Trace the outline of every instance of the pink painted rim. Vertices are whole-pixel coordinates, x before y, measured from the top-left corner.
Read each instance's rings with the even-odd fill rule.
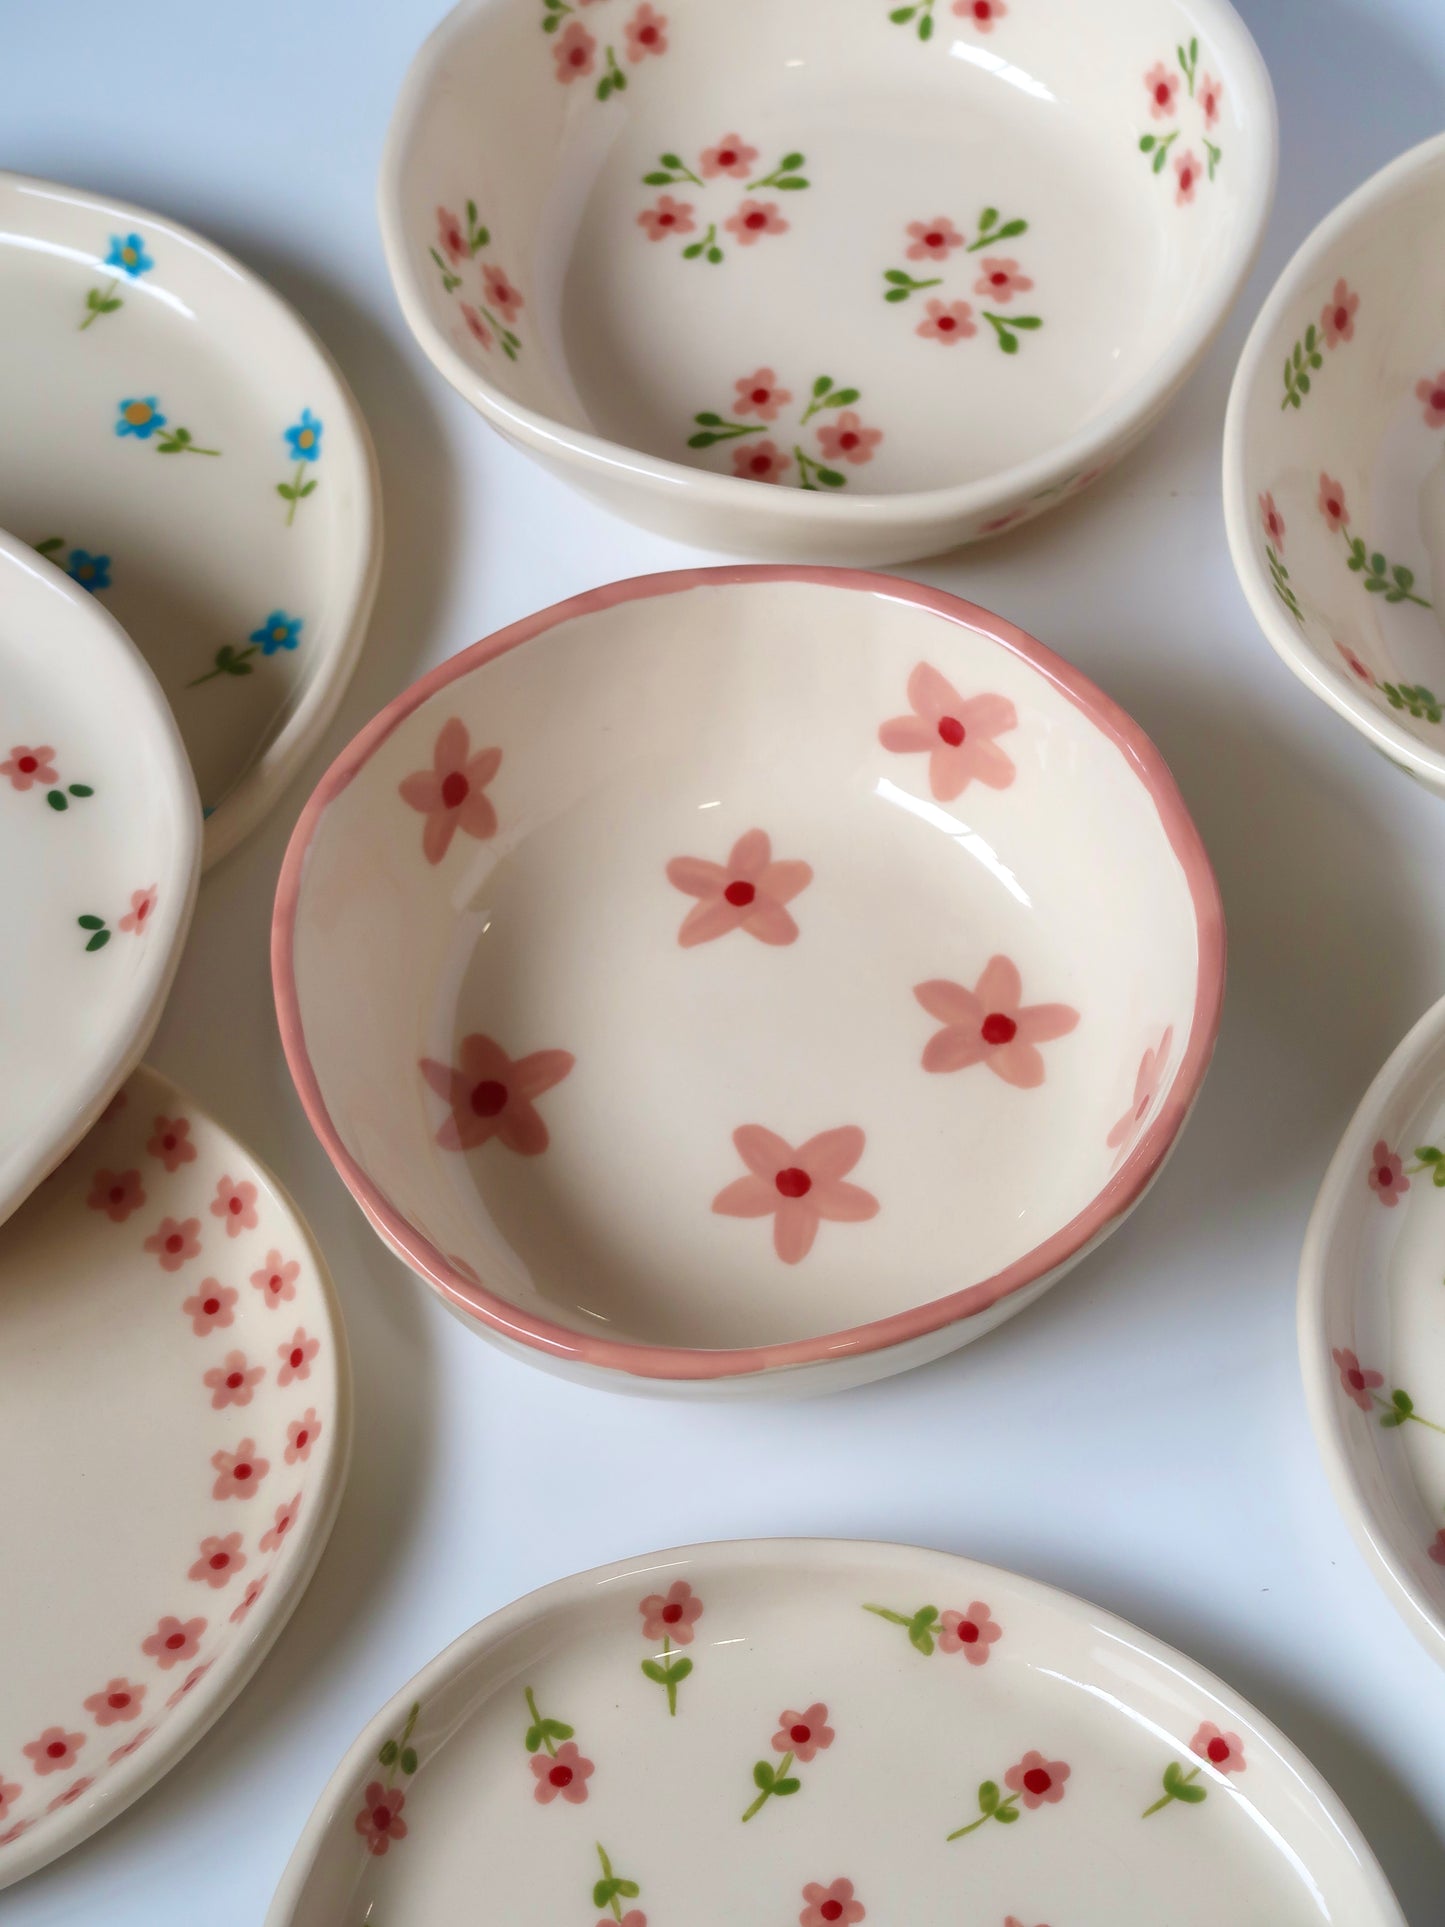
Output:
[[[650,1379],[699,1380],[730,1378],[873,1353],[932,1333],[985,1310],[1066,1263],[1132,1208],[1159,1170],[1196,1099],[1211,1057],[1220,1022],[1225,972],[1225,929],[1219,889],[1201,839],[1164,759],[1138,725],[1087,678],[1016,626],[950,594],[887,575],[835,568],[737,565],[639,576],[584,593],[523,619],[464,650],[413,684],[364,727],[324,774],[298,819],[281,867],[272,925],[272,975],[283,1048],[307,1117],[344,1182],[382,1237],[451,1303],[514,1341],[572,1361]],[[1171,848],[1183,869],[1195,910],[1198,960],[1195,1006],[1182,1061],[1163,1105],[1124,1163],[1083,1211],[1019,1260],[985,1280],[912,1309],[831,1334],[745,1349],[693,1349],[598,1338],[528,1314],[461,1274],[456,1264],[397,1211],[345,1147],[327,1109],[306,1045],[292,963],[295,928],[310,846],[326,809],[402,722],[439,691],[497,657],[567,622],[624,604],[709,586],[802,583],[901,600],[972,630],[1025,661],[1079,708],[1124,755],[1154,801]]]

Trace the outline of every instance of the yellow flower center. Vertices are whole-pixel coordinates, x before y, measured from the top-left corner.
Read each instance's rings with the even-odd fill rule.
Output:
[[[153,411],[148,403],[141,401],[133,401],[125,405],[123,412],[125,420],[132,426],[142,426],[151,419]]]
[[[82,579],[89,579],[94,573],[94,566],[89,563],[82,564],[78,572]]]
[[[315,436],[313,429],[303,429],[298,437],[298,445],[304,448],[308,448],[314,444]]]
[[[272,636],[274,641],[283,642],[287,639],[288,631],[285,626],[279,625],[273,628]]]
[[[122,250],[122,258],[125,264],[130,265],[134,265],[138,257],[137,252],[133,247],[127,245]]]

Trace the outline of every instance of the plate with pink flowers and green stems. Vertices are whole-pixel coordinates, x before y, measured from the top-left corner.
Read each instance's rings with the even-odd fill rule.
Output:
[[[778,1539],[657,1552],[558,1582],[494,1614],[448,1648],[368,1724],[338,1769],[305,1830],[272,1904],[266,1927],[409,1927],[486,1915],[522,1927],[859,1927],[1161,1927],[1304,1927],[1328,1917],[1359,1927],[1403,1927],[1402,1916],[1354,1823],[1292,1744],[1215,1678],[1112,1615],[1035,1582],[952,1555],[893,1545]]]

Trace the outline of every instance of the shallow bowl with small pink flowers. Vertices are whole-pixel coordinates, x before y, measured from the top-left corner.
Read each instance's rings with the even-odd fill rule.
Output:
[[[709,548],[793,561],[895,562],[1000,533],[1082,490],[1152,425],[1217,331],[1251,263],[1272,199],[1276,129],[1270,83],[1248,32],[1223,0],[728,0],[463,0],[418,54],[396,110],[381,176],[380,211],[390,271],[409,325],[440,372],[503,434],[585,493],[636,521]]]
[[[1299,1335],[1302,1366],[1315,1434],[1335,1496],[1362,1551],[1414,1633],[1445,1664],[1445,1294],[1439,1257],[1445,1228],[1445,1004],[1442,1000],[1421,1018],[1384,1065],[1357,1109],[1324,1179],[1309,1227],[1299,1276]]]
[[[201,859],[201,813],[185,749],[160,686],[130,640],[107,610],[24,543],[0,531],[0,868],[7,904],[0,949],[0,1222],[4,1221],[89,1128],[138,1061],[157,1025],[190,923]]]
[[[1234,565],[1256,618],[1276,652],[1300,679],[1403,770],[1445,795],[1445,259],[1445,135],[1411,150],[1364,184],[1321,223],[1287,266],[1262,310],[1240,359],[1226,421],[1223,471],[1226,523]]]
[[[314,1571],[339,1502],[349,1447],[350,1395],[344,1336],[324,1262],[286,1196],[243,1147],[158,1073],[142,1065],[122,1087],[95,1128],[6,1225],[0,1260],[0,1541],[7,1549],[0,1589],[0,1888],[44,1866],[115,1817],[174,1765],[242,1689],[278,1634]]]
[[[1082,676],[1013,626],[942,593],[858,572],[735,567],[622,582],[543,612],[451,659],[382,712],[338,759],[301,815],[278,887],[272,962],[284,1045],[311,1123],[376,1228],[451,1305],[505,1348],[591,1382],[698,1393],[832,1389],[921,1363],[980,1335],[1035,1298],[1132,1208],[1173,1146],[1209,1063],[1223,989],[1223,923],[1212,870],[1168,770],[1138,727]]]
[[[401,1927],[472,1918],[569,1927],[844,1927],[890,1922],[919,1927],[1238,1927],[1403,1926],[1403,1918],[1361,1834],[1317,1773],[1264,1718],[1192,1661],[1096,1607],[995,1567],[912,1547],[824,1541],[758,1541],[666,1551],[560,1581],[496,1613],[456,1641],[376,1715],[347,1754],[307,1826],[267,1915],[267,1927],[324,1927],[373,1920]]]

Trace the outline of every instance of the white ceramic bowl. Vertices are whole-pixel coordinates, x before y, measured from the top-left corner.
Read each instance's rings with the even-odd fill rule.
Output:
[[[492,423],[569,482],[621,514],[688,541],[744,554],[856,564],[898,561],[999,532],[1080,489],[1150,427],[1207,346],[1241,285],[1261,235],[1274,188],[1275,116],[1269,80],[1249,35],[1224,0],[790,0],[466,0],[424,45],[402,90],[381,172],[380,213],[389,266],[408,322],[438,369]]]
[[[1408,1623],[1439,1661],[1445,1662],[1445,1293],[1441,1287],[1440,1251],[1445,1225],[1445,1005],[1442,1000],[1419,1021],[1391,1055],[1361,1102],[1328,1169],[1310,1222],[1299,1276],[1299,1337],[1302,1366],[1316,1438],[1338,1502],[1362,1550]]]
[[[462,1636],[392,1700],[355,1741],[309,1821],[267,1915],[268,1927],[324,1927],[372,1919],[400,1927],[474,1918],[574,1926],[853,1927],[857,1922],[1086,1927],[1403,1926],[1403,1916],[1361,1834],[1316,1770],[1258,1713],[1193,1661],[1094,1606],[991,1566],[906,1546],[768,1540],[660,1552],[564,1580],[506,1607]]]
[[[899,1370],[969,1341],[1036,1296],[1131,1208],[1173,1143],[1207,1068],[1222,997],[1223,931],[1218,892],[1197,834],[1155,749],[1097,688],[1012,626],[943,594],[869,574],[740,568],[637,579],[562,603],[456,656],[391,704],[340,756],[301,815],[279,885],[272,961],[284,1044],[305,1107],[335,1164],[384,1236],[457,1308],[527,1357],[584,1378],[642,1389],[825,1389]]]
[[[1224,500],[1230,549],[1244,591],[1271,645],[1294,673],[1390,758],[1445,795],[1445,323],[1445,135],[1413,149],[1367,182],[1321,223],[1280,275],[1248,339],[1231,392],[1224,444]]]
[[[379,489],[369,437],[344,380],[302,320],[250,271],[199,235],[140,209],[55,183],[0,173],[0,311],[6,319],[0,390],[6,454],[0,465],[0,523],[48,555],[117,616],[156,673],[179,723],[206,813],[204,860],[208,866],[240,841],[274,803],[331,718],[359,654],[378,576],[381,541]]]
[[[200,812],[186,753],[160,687],[129,639],[102,606],[21,542],[0,532],[0,870],[7,906],[0,963],[0,1223],[88,1130],[140,1057],[158,1022],[190,923],[200,865]]]

